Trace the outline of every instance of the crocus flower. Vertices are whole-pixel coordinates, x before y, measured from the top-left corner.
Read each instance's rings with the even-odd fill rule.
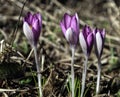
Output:
[[[71,66],[71,72],[72,86],[72,97],[74,97],[74,58],[75,48],[79,38],[79,21],[77,13],[76,14],[72,16],[66,13],[65,13],[63,18],[61,22],[60,23],[61,28],[64,35],[66,39],[69,43],[71,48],[72,53]]]
[[[78,42],[79,34],[79,21],[77,13],[76,14],[72,16],[66,13],[65,13],[63,18],[60,24],[62,31],[65,37],[70,44],[72,46],[76,46],[77,42]]]
[[[32,46],[35,45],[36,45],[40,35],[42,24],[42,19],[40,14],[39,13],[33,14],[32,15],[29,11],[25,17],[24,16],[23,25],[23,30],[25,35],[29,41]]]
[[[97,55],[98,61],[98,68],[97,81],[96,90],[96,94],[100,93],[99,92],[100,81],[101,69],[101,57],[103,50],[104,43],[105,37],[105,31],[103,28],[102,30],[95,28],[97,29],[94,29],[93,33],[94,33],[95,47],[96,57]]]
[[[79,35],[79,41],[82,48],[82,50],[86,56],[89,56],[91,52],[93,45],[93,41],[94,37],[92,31],[90,27],[85,25],[82,31]]]
[[[23,25],[23,31],[25,35],[30,43],[34,51],[36,65],[37,71],[38,75],[37,73],[38,79],[38,85],[39,89],[40,97],[42,97],[42,93],[41,80],[40,67],[38,59],[37,50],[37,42],[39,38],[41,30],[42,24],[42,19],[40,14],[39,13],[33,14],[32,15],[29,11],[25,17],[24,16]]]
[[[94,29],[93,34],[94,32],[95,42],[95,48],[96,56],[100,58],[102,54],[104,44],[105,36],[105,29],[96,29],[98,28]]]
[[[79,40],[83,53],[84,51],[85,57],[85,61],[83,66],[84,68],[83,67],[82,80],[82,86],[81,93],[81,97],[83,97],[83,95],[85,87],[85,83],[87,70],[87,66],[88,58],[91,52],[93,46],[94,40],[93,42],[94,38],[92,31],[90,27],[85,25],[82,30],[82,31],[79,35]]]

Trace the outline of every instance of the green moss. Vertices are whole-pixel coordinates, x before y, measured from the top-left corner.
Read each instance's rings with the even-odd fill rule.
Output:
[[[0,79],[9,79],[16,78],[20,77],[24,75],[23,69],[20,64],[19,64],[15,62],[7,63],[9,62],[4,62],[0,64]]]
[[[114,69],[119,69],[120,67],[119,63],[120,65],[120,61],[118,57],[112,56],[111,56],[109,60],[109,62],[110,66],[109,66],[108,70],[111,71]]]

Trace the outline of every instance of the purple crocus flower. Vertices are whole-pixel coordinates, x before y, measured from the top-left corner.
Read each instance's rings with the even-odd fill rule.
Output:
[[[104,43],[105,37],[105,29],[97,29],[97,28],[93,30],[95,41],[95,50],[97,57],[99,57],[100,58],[102,54],[103,50]]]
[[[71,83],[72,89],[72,97],[74,97],[74,60],[75,48],[79,38],[79,21],[77,13],[76,14],[72,16],[66,13],[65,13],[63,18],[61,22],[60,23],[61,28],[63,33],[65,37],[69,43],[71,47],[72,54],[71,63],[71,73],[72,85]]]
[[[81,95],[81,97],[83,97],[84,89],[85,89],[85,85],[87,70],[87,65],[88,59],[92,49],[94,41],[93,42],[94,38],[91,28],[89,26],[85,25],[82,30],[82,31],[79,35],[79,41],[82,48],[83,53],[84,51],[85,57],[85,61],[83,67],[82,81]]]
[[[23,30],[25,35],[29,41],[32,46],[35,46],[36,45],[40,35],[42,24],[42,18],[40,14],[39,13],[33,14],[32,15],[29,11],[25,17],[24,16],[23,25]]]
[[[85,25],[82,30],[82,31],[79,35],[79,41],[83,51],[86,56],[89,56],[91,52],[93,46],[93,42],[94,38],[92,31],[90,27]]]
[[[99,91],[100,87],[99,89],[100,84],[100,80],[101,70],[101,57],[103,50],[104,43],[105,37],[105,30],[103,29],[101,30],[96,28],[96,29],[93,30],[95,42],[95,49],[96,55],[98,59],[98,68],[97,81],[96,90],[96,94],[98,94],[100,90]]]
[[[75,47],[78,41],[79,35],[79,21],[77,13],[76,14],[72,16],[66,13],[65,13],[63,18],[60,24],[62,31],[65,37],[70,44],[70,45]]]
[[[23,31],[25,35],[30,43],[34,51],[35,57],[36,66],[38,74],[37,73],[38,79],[38,85],[39,89],[40,97],[42,97],[42,88],[41,85],[42,87],[41,82],[41,74],[39,73],[40,71],[40,67],[38,59],[37,50],[37,42],[39,38],[41,30],[42,24],[42,18],[40,14],[39,13],[33,14],[32,15],[29,11],[25,17],[24,16],[23,25]]]

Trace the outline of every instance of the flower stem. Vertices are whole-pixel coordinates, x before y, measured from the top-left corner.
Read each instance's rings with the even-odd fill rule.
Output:
[[[85,61],[83,67],[84,65],[83,69],[82,78],[82,86],[81,93],[81,97],[83,97],[85,86],[86,77],[87,71],[87,66],[88,58],[89,57],[85,56]]]
[[[98,59],[98,68],[97,81],[96,92],[96,96],[99,92],[100,81],[101,69],[101,61],[99,57]]]
[[[71,47],[72,53],[71,66],[71,73],[72,85],[72,97],[74,97],[74,60],[75,48],[73,47]]]
[[[42,97],[42,93],[41,80],[40,67],[38,60],[37,49],[37,47],[35,45],[34,48],[35,59],[37,71],[38,80],[38,84],[40,97]]]

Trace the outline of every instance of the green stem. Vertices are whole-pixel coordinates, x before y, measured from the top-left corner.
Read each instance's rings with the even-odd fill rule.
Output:
[[[37,49],[37,47],[35,45],[34,48],[35,59],[37,71],[38,80],[38,84],[40,97],[42,97],[42,91],[41,80],[40,67],[38,60]]]
[[[98,59],[98,70],[97,79],[96,92],[96,96],[99,92],[100,81],[101,69],[101,61],[99,57]]]
[[[87,66],[88,58],[89,57],[85,56],[85,61],[83,67],[84,65],[83,69],[82,78],[82,86],[81,93],[81,97],[83,97],[85,86],[86,77],[87,71]]]
[[[75,48],[73,47],[71,47],[72,53],[71,66],[71,72],[72,84],[72,97],[74,97],[74,60]]]

